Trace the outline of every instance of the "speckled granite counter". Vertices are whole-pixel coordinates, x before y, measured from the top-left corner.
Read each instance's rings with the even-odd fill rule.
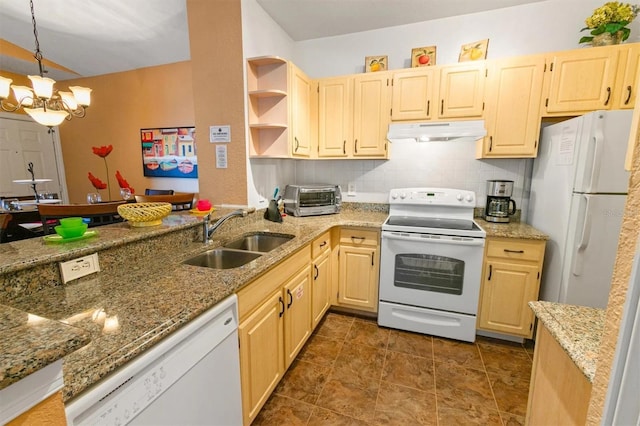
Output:
[[[547,240],[548,236],[530,225],[520,222],[498,223],[492,223],[480,218],[476,218],[474,219],[486,232],[487,237],[499,237],[524,239]]]
[[[594,379],[598,354],[598,350],[604,326],[605,313],[603,309],[541,301],[528,303],[535,314],[590,382]]]
[[[92,342],[65,357],[63,367],[65,386],[62,394],[67,401],[240,288],[333,226],[380,227],[387,215],[383,208],[373,211],[344,209],[341,214],[306,218],[285,217],[283,223],[275,223],[264,220],[260,212],[226,222],[214,235],[213,241],[206,247],[201,241],[201,219],[182,215],[171,215],[156,229],[131,229],[127,223],[100,227],[98,238],[61,245],[44,245],[41,238],[0,245],[0,302],[7,306],[2,309],[17,309],[52,320],[64,321],[89,333]],[[223,244],[243,234],[254,231],[292,234],[296,237],[275,250],[239,268],[219,270],[182,265],[183,260],[197,253]],[[38,347],[52,347],[56,343],[43,333],[39,342],[30,342],[20,354],[13,348],[10,331],[0,329],[0,338],[5,356],[0,367],[19,372],[28,364],[45,365],[48,357],[33,351]],[[102,271],[63,286],[58,283],[57,262],[74,258],[98,251]],[[20,379],[20,374],[14,374],[13,381]],[[222,216],[226,211],[218,211],[216,216]],[[123,250],[109,251],[124,245]],[[10,383],[0,383],[0,389]],[[50,321],[64,328],[62,323]]]

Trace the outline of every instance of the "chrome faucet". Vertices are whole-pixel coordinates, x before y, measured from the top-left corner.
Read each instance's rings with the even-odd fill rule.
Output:
[[[224,216],[218,220],[212,225],[210,223],[210,214],[206,215],[204,219],[203,226],[203,242],[207,244],[210,240],[213,233],[225,222],[230,219],[234,217],[245,217],[249,214],[255,212],[255,207],[251,207],[246,209],[239,209],[232,212]]]

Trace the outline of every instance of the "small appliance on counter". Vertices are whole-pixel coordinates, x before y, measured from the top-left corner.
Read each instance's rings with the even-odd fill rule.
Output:
[[[513,191],[513,181],[509,180],[487,180],[487,197],[485,209],[485,220],[489,222],[500,223],[507,223],[510,221],[509,217],[516,213],[516,204],[514,200],[510,198]]]
[[[328,184],[317,184],[313,185],[286,185],[284,195],[284,208],[286,213],[295,216],[309,216],[330,214],[334,214],[340,212],[341,203],[342,199],[340,186]]]

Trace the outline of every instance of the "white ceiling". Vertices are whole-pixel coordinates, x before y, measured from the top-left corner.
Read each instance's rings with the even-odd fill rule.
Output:
[[[33,0],[41,51],[45,58],[76,72],[72,74],[49,68],[49,76],[61,80],[80,76],[92,76],[187,60],[190,58],[186,6],[185,0]],[[536,2],[541,0],[256,0],[275,21],[296,41],[343,34],[412,23]],[[34,40],[28,0],[0,0],[0,37],[29,51],[34,51]],[[37,74],[37,68],[31,63],[9,57],[0,51],[0,68],[21,74]]]

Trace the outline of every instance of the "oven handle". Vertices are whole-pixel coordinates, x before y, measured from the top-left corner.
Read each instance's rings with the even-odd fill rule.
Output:
[[[417,242],[428,243],[451,244],[455,245],[478,246],[484,246],[486,240],[480,238],[459,237],[465,239],[453,239],[457,237],[445,236],[439,236],[439,238],[425,238],[418,235],[409,235],[392,232],[382,232],[381,237],[384,239]]]

